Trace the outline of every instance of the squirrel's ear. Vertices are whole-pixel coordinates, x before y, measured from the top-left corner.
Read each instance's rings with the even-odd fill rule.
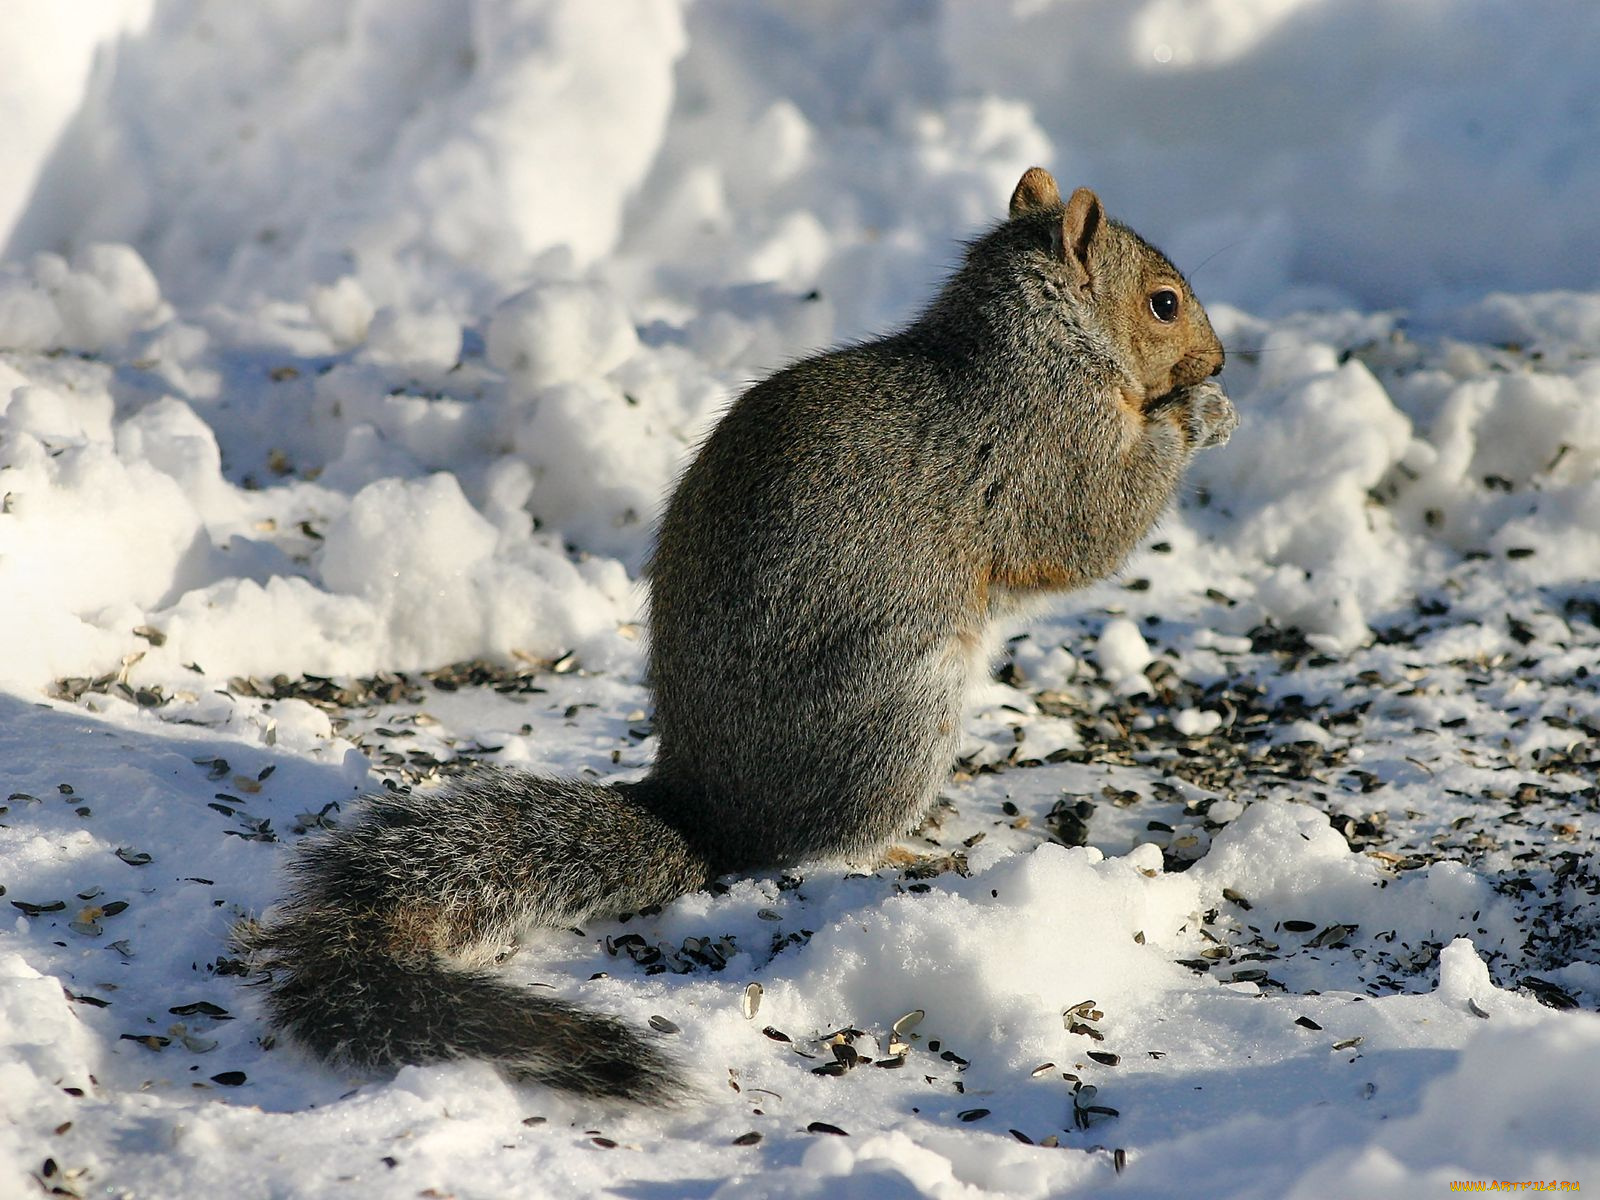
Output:
[[[1014,218],[1025,213],[1057,206],[1062,202],[1056,181],[1049,172],[1040,167],[1031,167],[1023,174],[1012,195],[1009,206],[1009,215]]]
[[[1062,257],[1080,287],[1086,287],[1091,283],[1093,274],[1091,263],[1092,245],[1104,222],[1103,208],[1096,194],[1088,188],[1080,187],[1074,191],[1066,206],[1062,222]]]

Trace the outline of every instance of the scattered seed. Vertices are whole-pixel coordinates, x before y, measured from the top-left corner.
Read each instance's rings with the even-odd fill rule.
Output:
[[[959,1120],[970,1123],[980,1120],[990,1115],[991,1110],[984,1108],[975,1108],[973,1109],[965,1110],[957,1114]]]
[[[1056,1069],[1056,1064],[1052,1062],[1046,1062],[1033,1069],[1030,1073],[1030,1077],[1037,1078],[1050,1073]]]
[[[1301,1016],[1295,1019],[1294,1023],[1297,1025],[1307,1029],[1317,1031],[1322,1029],[1323,1027],[1309,1017]]]
[[[1477,1017],[1484,1019],[1488,1019],[1491,1015],[1475,999],[1469,998],[1467,1002],[1467,1006],[1470,1012]]]
[[[767,1026],[762,1031],[765,1036],[772,1040],[784,1043],[792,1043],[792,1038],[785,1033],[771,1026]]]
[[[125,847],[119,847],[115,852],[116,856],[130,866],[140,866],[147,865],[153,861],[151,855],[145,852],[132,850]]]
[[[1121,1174],[1125,1170],[1126,1164],[1126,1150],[1120,1147],[1113,1150],[1113,1163],[1115,1174]]]
[[[736,1137],[731,1144],[738,1146],[749,1146],[757,1144],[762,1140],[762,1134],[757,1131],[751,1131]]]
[[[1281,923],[1283,929],[1292,932],[1308,932],[1313,930],[1317,927],[1314,922],[1299,920],[1286,920]]]
[[[919,1008],[911,1011],[898,1018],[891,1026],[893,1032],[897,1035],[903,1036],[922,1022],[925,1017],[925,1010]]]
[[[1340,924],[1333,924],[1325,928],[1314,937],[1308,941],[1307,946],[1314,948],[1333,948],[1344,944],[1356,930],[1356,926]]]
[[[1120,1064],[1120,1056],[1114,1053],[1103,1051],[1089,1051],[1087,1056],[1099,1063],[1106,1066],[1115,1066]]]
[[[741,1009],[743,1016],[747,1019],[753,1019],[759,1010],[764,992],[762,985],[758,982],[752,982],[744,990],[741,1002]]]
[[[1518,986],[1533,993],[1535,999],[1543,1005],[1560,1010],[1574,1009],[1578,1006],[1577,998],[1556,984],[1535,976],[1524,976]]]
[[[650,1026],[659,1032],[666,1034],[676,1034],[681,1032],[680,1027],[665,1017],[653,1014],[649,1019]]]
[[[61,911],[66,908],[66,902],[60,900],[46,904],[37,904],[13,899],[10,903],[29,917],[33,917],[52,912]]]
[[[231,1087],[239,1086],[245,1083],[247,1078],[246,1073],[240,1070],[232,1070],[219,1073],[210,1077],[212,1081],[220,1085]]]
[[[849,1136],[844,1130],[831,1124],[819,1121],[813,1121],[807,1127],[807,1133],[820,1133],[841,1136]]]
[[[1332,1048],[1336,1051],[1341,1051],[1354,1048],[1363,1043],[1364,1037],[1359,1035],[1334,1043]]]
[[[198,1001],[169,1008],[169,1013],[181,1016],[205,1016],[217,1019],[232,1019],[227,1009],[206,1001]]]

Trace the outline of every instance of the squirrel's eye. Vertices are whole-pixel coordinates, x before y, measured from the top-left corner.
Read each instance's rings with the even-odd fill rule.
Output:
[[[1180,308],[1180,297],[1174,289],[1162,288],[1149,295],[1149,306],[1153,316],[1162,323],[1170,323],[1176,319]]]

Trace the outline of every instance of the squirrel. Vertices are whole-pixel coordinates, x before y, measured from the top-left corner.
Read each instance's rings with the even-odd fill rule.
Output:
[[[1080,187],[1064,203],[1052,175],[1035,166],[1015,186],[1007,219],[969,245],[963,263],[925,311],[902,332],[801,360],[749,388],[723,415],[670,495],[646,571],[657,755],[645,779],[608,785],[481,766],[432,791],[369,796],[348,822],[305,842],[291,863],[292,895],[262,920],[242,922],[235,939],[265,974],[269,1020],[326,1060],[367,1068],[469,1057],[492,1061],[507,1075],[591,1097],[669,1104],[687,1093],[676,1064],[617,1020],[504,982],[492,966],[521,931],[656,906],[727,876],[823,858],[863,860],[915,828],[929,811],[955,758],[965,690],[986,672],[993,627],[1043,597],[1076,589],[1112,573],[1163,511],[1194,452],[1226,441],[1238,418],[1217,383],[1225,352],[1185,279],[1162,253],[1106,214],[1094,192]]]

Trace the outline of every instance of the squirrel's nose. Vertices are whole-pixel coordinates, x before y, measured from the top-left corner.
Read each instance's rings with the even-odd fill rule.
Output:
[[[1216,364],[1210,372],[1210,376],[1214,377],[1220,374],[1224,368],[1225,362],[1225,353],[1219,349]]]

